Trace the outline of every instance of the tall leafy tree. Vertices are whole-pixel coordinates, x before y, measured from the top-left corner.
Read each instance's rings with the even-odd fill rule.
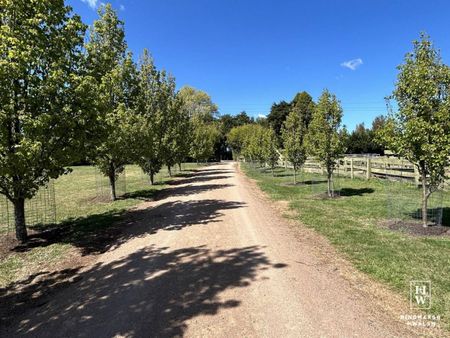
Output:
[[[248,116],[244,110],[238,114],[234,116],[227,114],[223,115],[222,114],[218,120],[219,124],[220,138],[220,155],[227,157],[230,155],[230,145],[228,141],[227,136],[231,130],[235,127],[244,125],[249,124],[254,122],[254,119]]]
[[[158,89],[156,99],[156,114],[154,115],[152,127],[154,135],[154,148],[155,150],[152,167],[148,172],[150,174],[152,185],[153,183],[153,177],[155,173],[159,172],[163,164],[167,164],[169,168],[175,164],[174,149],[171,148],[172,137],[175,131],[176,119],[176,114],[178,110],[178,103],[175,88],[176,86],[174,77],[164,71],[164,70],[159,73]]]
[[[398,110],[391,113],[385,126],[381,131],[381,137],[391,150],[415,164],[421,177],[422,189],[422,222],[424,227],[428,226],[427,208],[430,195],[437,190],[445,178],[445,168],[449,165],[450,143],[450,68],[443,63],[439,53],[426,35],[422,34],[419,41],[414,41],[412,52],[406,55],[404,64],[398,66],[399,72],[396,87],[392,95],[398,106]]]
[[[135,161],[139,164],[143,171],[149,175],[151,184],[154,184],[154,175],[159,171],[162,164],[160,159],[161,137],[163,125],[162,113],[159,108],[158,101],[160,95],[161,81],[161,75],[155,66],[152,58],[148,50],[144,49],[139,61],[138,86],[139,87],[137,103],[137,110],[144,120],[144,124],[140,139],[141,144],[138,148]]]
[[[334,197],[334,190],[332,186],[332,176],[337,164],[338,159],[340,158],[345,150],[345,141],[343,137],[344,132],[341,128],[341,123],[343,112],[340,103],[334,94],[331,94],[328,90],[324,90],[318,101],[317,105],[312,115],[312,119],[309,128],[307,139],[308,152],[319,159],[322,164],[325,168],[327,173],[328,189],[328,197]]]
[[[181,163],[185,160],[189,153],[190,139],[190,133],[191,127],[188,113],[183,107],[182,101],[175,91],[175,86],[173,86],[167,101],[166,118],[166,131],[163,140],[163,160],[168,168],[169,175],[172,176],[171,168],[177,164],[178,164],[181,171]]]
[[[155,174],[159,172],[164,162],[170,166],[174,164],[176,160],[175,154],[177,145],[175,137],[178,139],[176,124],[182,122],[177,120],[176,114],[182,110],[180,100],[175,93],[175,79],[163,71],[158,71],[155,66],[149,52],[145,49],[140,59],[139,66],[138,85],[139,89],[137,110],[141,116],[145,118],[145,129],[142,135],[141,140],[142,144],[139,148],[139,154],[137,161],[143,171],[149,175],[151,184],[153,184]]]
[[[89,42],[86,45],[88,64],[88,68],[90,72],[98,82],[102,82],[107,75],[111,72],[122,62],[125,57],[127,46],[125,39],[124,23],[120,20],[110,4],[106,4],[99,7],[98,11],[99,19],[95,21],[90,30]]]
[[[265,128],[270,128],[270,126],[266,117],[262,116],[258,116],[253,122]],[[277,137],[277,141],[278,143],[278,139]]]
[[[87,65],[89,73],[96,80],[99,90],[93,94],[100,108],[100,114],[103,118],[103,133],[99,134],[101,140],[100,144],[93,155],[95,163],[103,174],[109,178],[112,200],[116,200],[116,181],[118,176],[124,169],[124,165],[129,161],[132,153],[134,136],[133,130],[136,117],[132,116],[136,101],[137,89],[137,71],[130,52],[126,53],[127,46],[125,41],[124,24],[117,16],[111,5],[107,4],[100,7],[98,11],[99,19],[94,22],[86,48],[87,54]]]
[[[67,171],[64,167],[79,159],[89,134],[96,123],[95,107],[91,105],[89,94],[96,89],[92,84],[92,80],[84,75],[82,61],[82,47],[85,30],[79,16],[72,14],[70,7],[64,5],[64,0],[45,1],[31,0],[26,1],[2,0],[0,12],[0,177],[0,192],[8,198],[14,206],[16,237],[23,242],[27,240],[27,233],[24,204],[25,199],[32,198],[40,187],[44,185],[52,178],[56,178]]]
[[[386,123],[386,117],[383,115],[378,115],[380,116],[376,116],[372,122],[372,126],[370,132],[371,141],[370,142],[370,152],[382,155],[384,155],[385,151],[385,146],[384,142],[379,139],[378,135],[380,130],[383,129]]]
[[[383,127],[385,123],[385,118],[382,114],[373,120],[371,129],[365,127],[364,123],[357,124],[354,130],[350,134],[347,140],[347,153],[354,154],[365,154],[369,153],[384,154],[384,146],[380,142],[377,137],[377,131]]]
[[[386,122],[386,117],[383,115],[378,115],[380,116],[376,116],[372,122],[372,131],[376,134],[378,130],[381,130],[384,126]]]
[[[190,149],[192,133],[192,125],[189,116],[188,112],[184,109],[182,99],[177,94],[173,103],[174,117],[174,123],[168,141],[170,145],[170,149],[172,161],[172,165],[178,164],[180,172],[182,169],[181,164],[188,159]]]
[[[348,147],[347,151],[352,154],[366,154],[372,152],[372,137],[371,130],[367,129],[363,123],[356,125],[355,129],[350,135],[348,141]]]
[[[300,115],[302,122],[307,128],[310,122],[315,108],[315,104],[310,94],[305,91],[296,94],[291,104],[291,110],[296,111],[296,113]]]
[[[202,161],[206,161],[214,155],[215,145],[220,135],[217,126],[213,123],[207,123],[197,118],[192,121],[193,128],[192,143],[190,155],[198,162]]]
[[[237,126],[235,119],[235,117],[229,114],[223,114],[225,115],[221,115],[218,121],[219,123],[219,129],[221,134],[223,135],[227,135],[230,131],[232,128]]]
[[[205,92],[185,85],[179,92],[178,95],[182,100],[184,109],[187,111],[190,117],[192,129],[192,133],[190,154],[196,161],[206,161],[214,155],[216,146],[220,143],[220,136],[219,127],[214,121],[218,108],[212,101],[210,96]]]
[[[189,86],[185,86],[179,90],[179,95],[183,102],[185,108],[189,113],[191,117],[196,117],[200,118],[203,122],[212,122],[217,114],[218,109],[217,105],[213,103],[210,96],[205,92],[194,88]]]
[[[283,125],[291,109],[291,104],[285,101],[279,101],[281,102],[272,104],[270,112],[267,117],[267,121],[270,126],[275,132],[277,137],[281,144],[281,134]]]
[[[239,126],[247,124],[250,124],[254,122],[253,118],[249,117],[245,111],[242,111],[233,117],[234,122],[234,126]]]

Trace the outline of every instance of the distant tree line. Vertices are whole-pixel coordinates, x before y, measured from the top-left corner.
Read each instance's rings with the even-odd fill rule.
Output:
[[[362,154],[367,153],[384,155],[385,146],[376,138],[377,132],[384,124],[387,117],[380,115],[373,120],[371,128],[366,128],[364,123],[357,124],[354,130],[350,132],[346,141],[346,154]],[[310,116],[315,104],[310,94],[304,91],[297,93],[291,102],[282,101],[273,104],[267,117],[267,122],[275,132],[280,146],[282,146],[282,136],[283,126],[287,119],[290,112],[294,109],[300,109],[308,111],[306,118]],[[308,124],[308,120],[304,120]]]

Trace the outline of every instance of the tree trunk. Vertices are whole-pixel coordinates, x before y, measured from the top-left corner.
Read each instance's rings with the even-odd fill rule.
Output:
[[[168,165],[168,169],[169,177],[172,177],[171,166]]]
[[[181,173],[182,169],[181,163],[178,163],[179,170]]]
[[[150,175],[149,173],[150,181],[151,185],[154,185],[154,171],[152,170],[150,170]]]
[[[20,199],[16,199],[13,203],[14,207],[15,224],[16,236],[17,240],[21,242],[21,243],[25,243],[27,241],[28,237],[26,226],[25,217],[25,199],[23,198],[18,198]]]
[[[423,227],[428,227],[427,208],[428,210],[428,198],[429,196],[426,181],[426,175],[425,170],[422,170],[422,218],[422,223]]]
[[[294,185],[296,185],[296,175],[297,171],[294,167]]]
[[[109,177],[110,187],[110,192],[111,200],[114,201],[117,199],[116,192],[116,178],[115,171],[113,168],[111,173],[110,171]]]
[[[274,177],[274,168],[272,165],[271,169],[272,177]]]
[[[332,174],[328,172],[327,179],[327,190],[328,190],[327,192],[329,197],[332,198],[334,194],[334,192],[332,188]]]

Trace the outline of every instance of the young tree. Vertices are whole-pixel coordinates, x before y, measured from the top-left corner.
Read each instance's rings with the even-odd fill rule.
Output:
[[[23,243],[27,240],[27,235],[24,202],[35,195],[39,188],[47,184],[49,180],[67,172],[64,167],[79,159],[88,137],[97,123],[95,107],[91,105],[90,93],[95,91],[92,80],[83,73],[82,58],[82,49],[85,27],[78,16],[72,15],[71,8],[64,5],[64,1],[25,1],[4,0],[1,2],[0,19],[0,100],[0,192],[8,198],[14,206],[16,238]]]
[[[294,184],[296,184],[296,175],[298,170],[302,167],[306,160],[307,156],[306,148],[304,141],[306,133],[306,129],[303,125],[299,115],[293,110],[289,115],[285,122],[282,132],[283,143],[285,155],[287,160],[293,165],[294,173]]]
[[[116,13],[109,4],[100,6],[98,11],[100,18],[95,21],[90,33],[90,39],[86,45],[87,57],[87,65],[89,73],[97,82],[99,90],[93,94],[100,108],[100,115],[103,119],[103,133],[99,135],[100,143],[93,155],[94,162],[103,174],[108,177],[111,191],[111,200],[116,200],[116,181],[118,176],[124,169],[124,165],[129,162],[133,147],[131,141],[136,136],[128,133],[134,133],[132,124],[137,120],[132,111],[135,107],[137,92],[137,71],[130,52],[126,54],[126,44],[124,38],[124,31],[123,22],[119,20]]]
[[[271,169],[272,175],[274,177],[274,170],[278,162],[279,158],[279,153],[277,147],[278,140],[275,133],[273,129],[269,128],[263,128],[263,145],[262,143],[263,151],[263,156],[265,160],[269,165]]]
[[[292,163],[294,171],[294,185],[296,182],[296,176],[297,172],[304,164],[307,158],[307,151],[305,141],[308,128],[314,109],[314,103],[310,95],[305,92],[302,92],[296,96],[297,99],[283,126],[282,133],[283,144],[287,160]]]
[[[248,132],[245,136],[243,150],[242,152],[245,157],[250,159],[252,163],[255,161],[259,162],[260,166],[264,166],[269,160],[269,157],[271,154],[270,141],[269,139],[268,128],[265,128],[257,124],[248,125]]]
[[[244,154],[246,145],[248,144],[247,140],[249,136],[254,125],[252,124],[247,124],[232,128],[227,135],[227,141],[232,150],[233,154],[235,160],[239,160],[240,156]]]
[[[407,54],[403,65],[399,66],[399,75],[392,97],[397,102],[398,110],[391,113],[388,120],[380,133],[381,137],[389,148],[410,161],[416,166],[421,177],[422,187],[422,222],[424,227],[428,227],[427,205],[430,195],[437,190],[445,178],[445,168],[449,165],[450,143],[450,68],[443,64],[439,53],[434,47],[428,36],[422,34],[420,40],[414,42],[413,52]]]
[[[309,126],[309,132],[307,138],[307,144],[309,153],[318,158],[327,171],[328,193],[328,197],[334,197],[334,190],[332,186],[332,176],[338,160],[342,155],[345,150],[345,143],[343,139],[343,133],[340,127],[343,111],[340,104],[335,95],[330,93],[328,90],[324,90],[313,113],[311,122]]]

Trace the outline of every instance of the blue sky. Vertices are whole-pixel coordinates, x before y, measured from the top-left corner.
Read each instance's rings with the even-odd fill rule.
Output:
[[[145,47],[150,50],[158,67],[170,71],[176,78],[178,87],[188,84],[209,93],[222,114],[236,114],[244,109],[250,116],[267,115],[272,103],[282,100],[290,101],[298,91],[306,90],[316,99],[325,87],[338,96],[344,108],[344,123],[352,130],[356,123],[364,122],[369,126],[376,115],[387,113],[383,98],[392,92],[397,74],[396,66],[401,63],[406,52],[412,49],[412,40],[417,39],[421,31],[426,31],[441,51],[444,62],[450,64],[450,1],[384,0],[335,1],[331,0],[300,1],[232,0],[112,0],[112,4],[125,22],[126,36],[129,47],[137,57]],[[95,8],[101,4],[99,0],[67,0],[88,25],[97,17]]]

